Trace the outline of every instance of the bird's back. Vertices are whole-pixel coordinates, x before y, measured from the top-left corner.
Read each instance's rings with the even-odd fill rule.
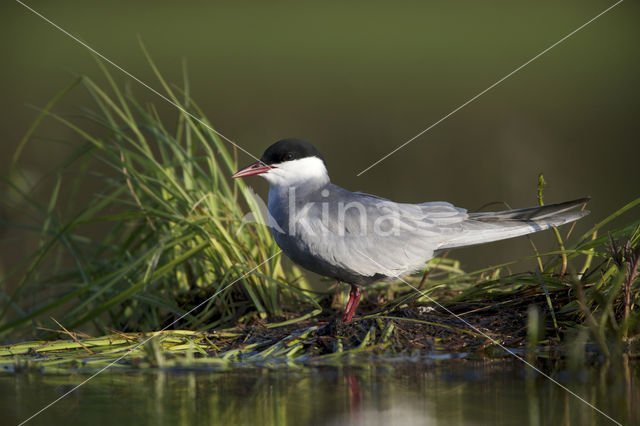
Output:
[[[278,225],[272,228],[277,243],[293,261],[314,272],[346,282],[359,284],[406,275],[422,268],[425,262],[431,258],[447,230],[469,218],[466,211],[443,202],[427,203],[417,205],[398,203],[382,198],[362,193],[353,193],[330,183],[311,190],[303,188],[271,190],[269,194],[269,210]]]

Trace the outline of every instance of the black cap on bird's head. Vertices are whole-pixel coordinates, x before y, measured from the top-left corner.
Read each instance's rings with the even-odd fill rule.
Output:
[[[304,140],[296,138],[285,138],[273,144],[266,149],[260,160],[262,163],[269,165],[276,164],[308,157],[316,157],[324,161],[322,154],[311,144]]]
[[[259,161],[244,168],[235,173],[232,177],[235,178],[244,177],[266,173],[271,170],[286,162],[314,157],[322,161],[324,166],[324,159],[321,153],[310,143],[298,138],[287,138],[278,141],[267,148]]]

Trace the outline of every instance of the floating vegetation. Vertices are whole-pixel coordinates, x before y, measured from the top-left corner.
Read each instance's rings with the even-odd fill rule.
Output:
[[[232,366],[325,365],[369,363],[372,358],[379,357],[385,360],[437,359],[445,357],[464,357],[462,353],[455,355],[444,351],[445,347],[439,343],[443,338],[425,334],[420,324],[437,327],[443,324],[407,318],[377,318],[370,320],[355,321],[351,326],[335,322],[323,325],[304,324],[300,327],[279,330],[256,327],[245,330],[206,332],[176,330],[148,333],[115,333],[95,338],[74,336],[70,332],[68,340],[32,341],[0,347],[0,368],[5,372],[12,373],[28,370],[35,370],[49,374],[68,371],[91,372],[110,367],[115,370],[152,368],[205,370],[227,368]],[[427,346],[432,347],[428,352],[415,350]],[[404,327],[396,324],[409,325]]]

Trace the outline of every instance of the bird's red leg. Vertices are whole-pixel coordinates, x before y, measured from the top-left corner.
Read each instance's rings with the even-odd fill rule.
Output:
[[[360,287],[352,284],[351,286],[349,299],[345,310],[343,316],[343,322],[350,322],[354,314],[360,298],[362,292]]]

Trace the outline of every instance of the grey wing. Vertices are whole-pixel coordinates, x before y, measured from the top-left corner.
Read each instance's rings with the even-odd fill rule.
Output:
[[[315,220],[316,232],[324,232],[325,236],[313,251],[332,264],[350,271],[354,274],[369,277],[377,275],[396,277],[410,274],[424,267],[424,263],[431,258],[443,239],[443,230],[467,220],[468,215],[465,210],[444,202],[434,202],[415,205],[398,203],[361,193],[351,193],[350,202],[341,209],[332,210],[329,215],[332,220],[321,222]]]

